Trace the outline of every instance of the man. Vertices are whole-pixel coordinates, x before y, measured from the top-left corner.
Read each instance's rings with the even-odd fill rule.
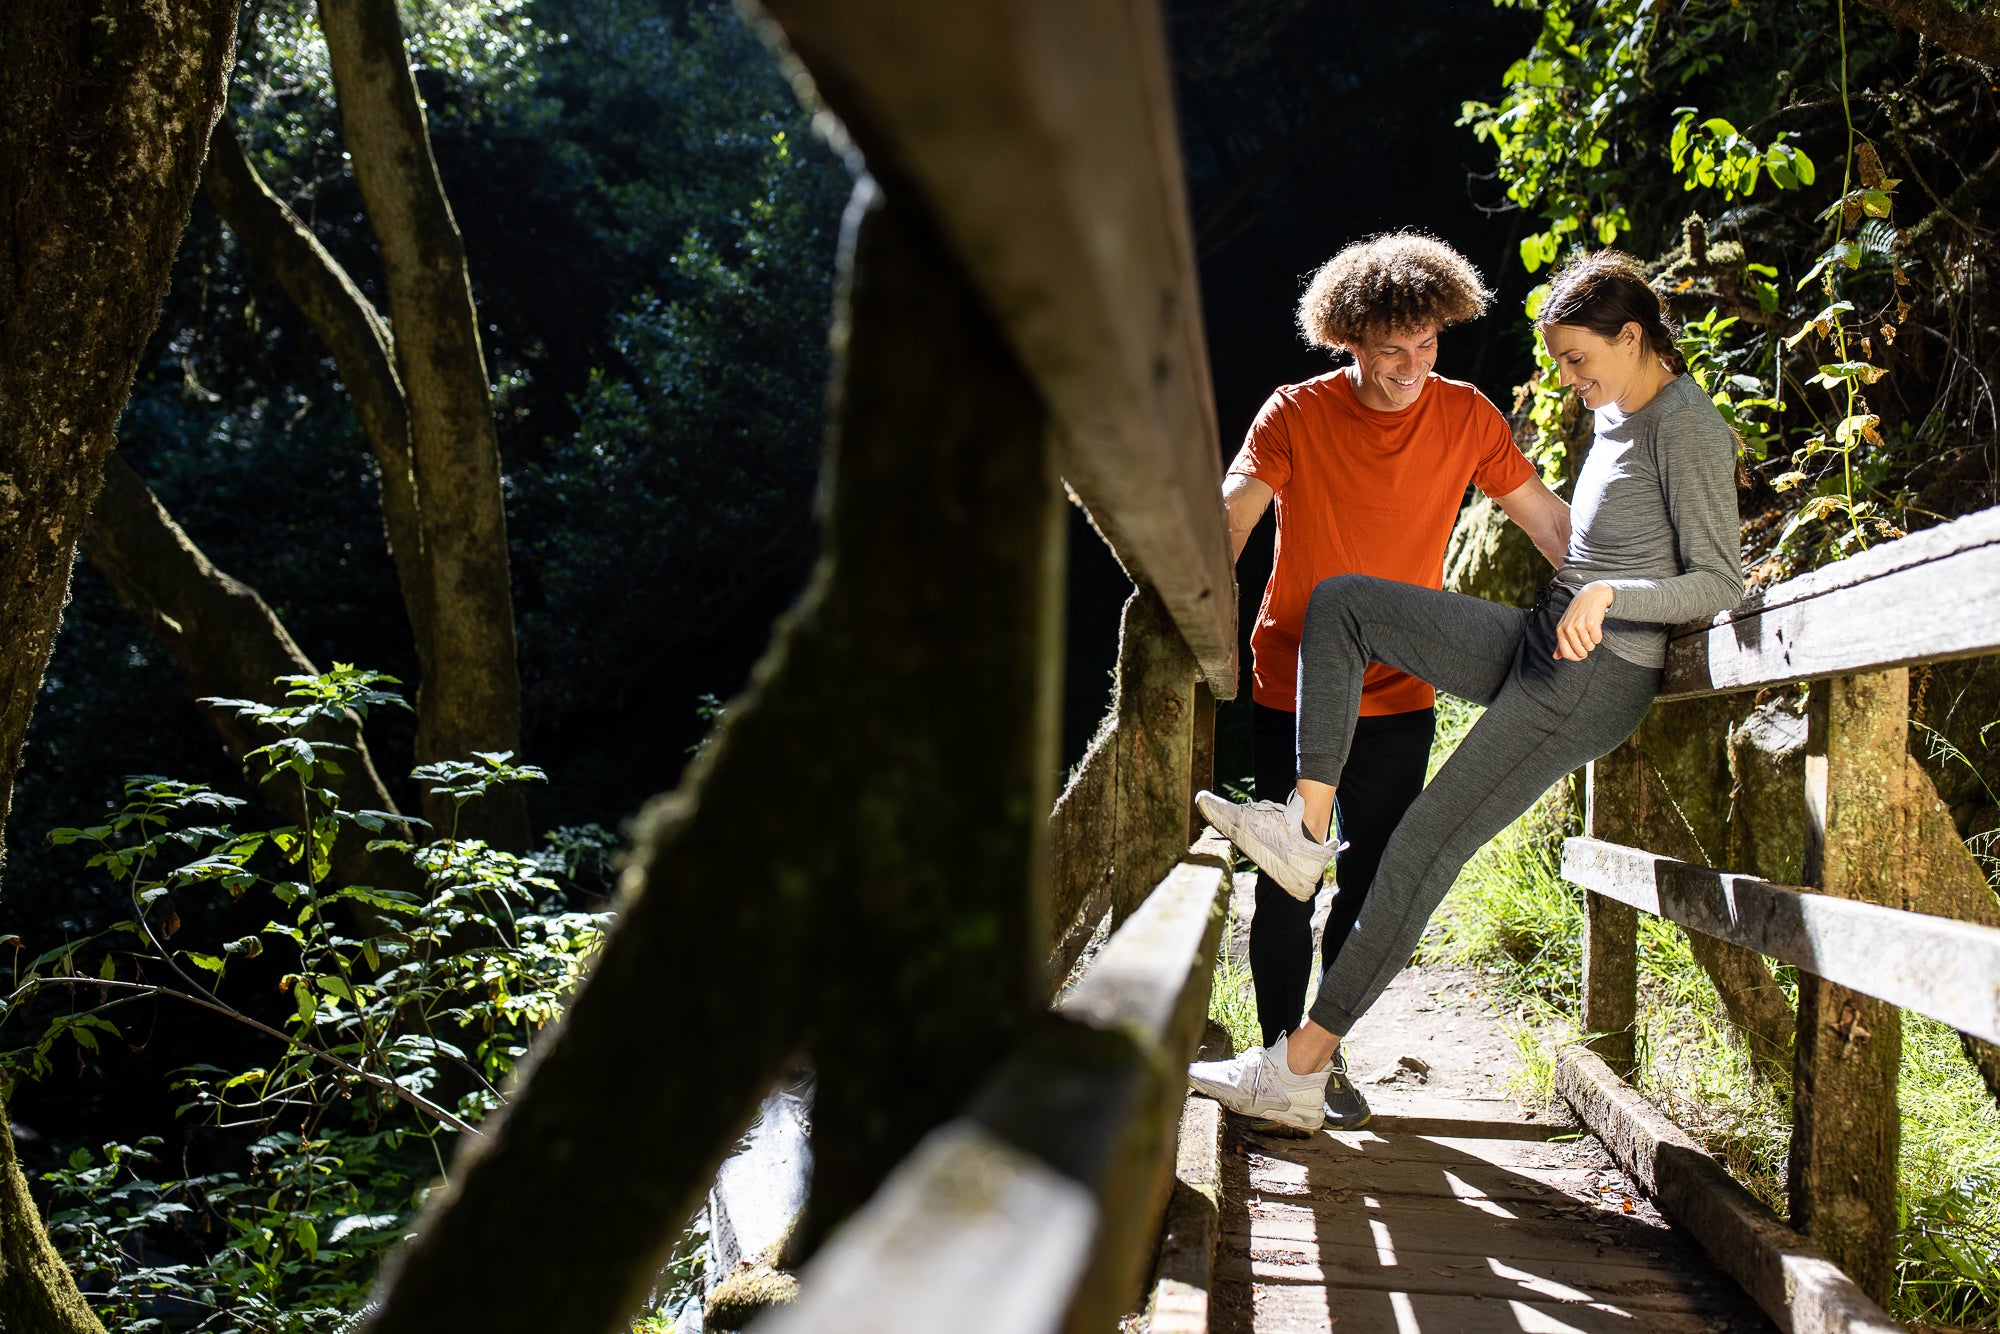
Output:
[[[1435,239],[1404,230],[1347,246],[1315,274],[1298,307],[1298,324],[1308,343],[1351,355],[1350,364],[1302,384],[1279,387],[1265,404],[1224,479],[1233,560],[1275,498],[1277,537],[1273,568],[1252,635],[1254,781],[1258,798],[1282,803],[1297,783],[1294,724],[1298,648],[1307,602],[1320,580],[1350,572],[1441,588],[1444,552],[1468,483],[1476,483],[1559,566],[1569,539],[1568,507],[1542,483],[1499,412],[1474,386],[1433,374],[1441,330],[1484,313],[1492,296],[1470,261]],[[1389,836],[1423,787],[1435,723],[1433,690],[1423,682],[1376,663],[1366,673],[1358,731],[1338,787],[1338,888],[1321,941],[1322,960],[1330,963],[1350,935]],[[1302,1020],[1311,965],[1312,891],[1302,900],[1260,871],[1248,950],[1264,1043],[1268,1049]],[[1355,1129],[1371,1115],[1340,1060],[1327,1087],[1327,1124]]]

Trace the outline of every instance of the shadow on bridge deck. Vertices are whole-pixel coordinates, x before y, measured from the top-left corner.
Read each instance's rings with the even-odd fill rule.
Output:
[[[1689,1243],[1675,1235],[1605,1163],[1595,1143],[1540,1141],[1488,1137],[1483,1122],[1463,1122],[1458,1137],[1394,1129],[1323,1133],[1308,1140],[1270,1138],[1232,1128],[1223,1159],[1224,1204],[1211,1319],[1214,1333],[1338,1330],[1337,1334],[1512,1331],[1685,1331],[1718,1334],[1770,1330],[1770,1322]]]

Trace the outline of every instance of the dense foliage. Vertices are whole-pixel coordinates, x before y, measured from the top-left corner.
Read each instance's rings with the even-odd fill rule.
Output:
[[[1539,227],[1519,244],[1529,270],[1554,262],[1574,244],[1619,244],[1658,264],[1695,368],[1744,439],[1750,491],[1745,556],[1758,579],[1771,580],[1995,501],[1993,377],[2000,351],[1991,322],[1976,313],[1991,286],[1991,235],[1976,219],[1994,189],[1991,157],[2000,149],[2000,109],[1986,72],[1856,6],[1717,0],[1667,7],[1644,0],[1550,0],[1532,50],[1510,68],[1498,102],[1467,102],[1463,120],[1494,147],[1507,197]],[[1533,404],[1545,454],[1558,474],[1568,427],[1546,361]]]
[[[760,42],[725,3],[645,3],[640,0],[459,1],[408,6],[405,17],[444,182],[466,241],[499,414],[525,696],[523,749],[558,780],[534,796],[542,825],[620,819],[676,777],[681,755],[702,733],[698,697],[737,689],[815,549],[811,521],[835,239],[850,174],[818,141]],[[372,462],[326,350],[285,295],[199,199],[160,322],[120,431],[120,447],[215,564],[263,593],[315,663],[354,659],[413,679],[416,665],[383,536]],[[112,801],[121,773],[155,768],[226,786],[234,780],[162,652],[84,564],[32,736],[10,837],[10,904],[82,926],[93,919],[80,890],[37,849],[45,828],[74,819],[80,802]],[[377,295],[372,240],[350,172],[311,3],[252,6],[231,105],[260,171],[371,295]],[[387,773],[408,769],[410,723],[387,718],[370,730]]]

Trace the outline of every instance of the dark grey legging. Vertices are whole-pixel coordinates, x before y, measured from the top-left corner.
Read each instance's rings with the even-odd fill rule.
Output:
[[[1660,671],[1629,663],[1601,645],[1580,663],[1554,659],[1554,631],[1571,594],[1553,586],[1532,611],[1368,576],[1344,575],[1319,583],[1308,606],[1301,645],[1298,697],[1298,772],[1301,778],[1337,785],[1355,728],[1364,671],[1370,662],[1388,664],[1486,710],[1392,833],[1351,937],[1324,973],[1309,1017],[1335,1034],[1346,1034],[1409,960],[1430,917],[1467,861],[1562,776],[1615,748],[1637,728],[1658,689]]]

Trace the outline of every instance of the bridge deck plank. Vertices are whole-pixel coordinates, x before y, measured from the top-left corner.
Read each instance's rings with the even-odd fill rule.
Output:
[[[1431,968],[1408,969],[1349,1037],[1357,1080],[1377,1111],[1377,1126],[1298,1139],[1264,1135],[1233,1121],[1223,1157],[1222,1232],[1210,1309],[1212,1334],[1294,1334],[1299,1331],[1567,1331],[1652,1330],[1742,1334],[1772,1329],[1769,1320],[1685,1238],[1674,1231],[1593,1139],[1555,1139],[1570,1128],[1501,1100],[1465,1096],[1502,1087],[1513,1072],[1511,1043],[1476,993],[1476,975]],[[1421,1081],[1395,1075],[1401,1056],[1415,1055],[1428,1069]]]

